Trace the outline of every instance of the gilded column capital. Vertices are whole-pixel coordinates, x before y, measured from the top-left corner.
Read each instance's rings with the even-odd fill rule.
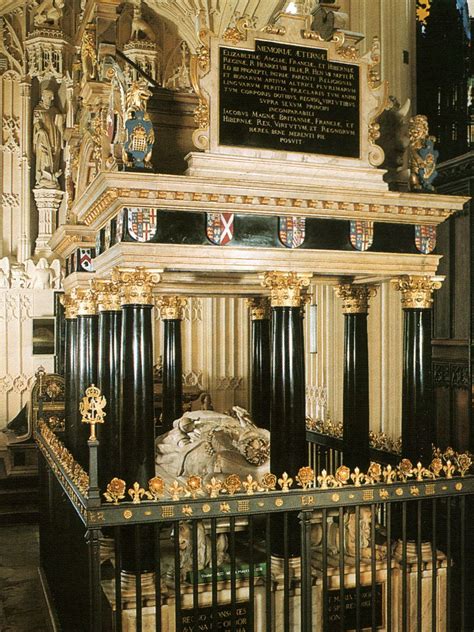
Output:
[[[110,311],[121,311],[121,299],[118,284],[111,280],[95,279],[91,282],[91,286],[96,293],[97,299],[97,304],[99,312]]]
[[[75,319],[77,316],[77,302],[75,298],[69,293],[65,293],[60,297],[60,301],[63,306],[65,310],[65,319]]]
[[[157,298],[157,306],[160,311],[160,316],[162,320],[183,320],[183,311],[187,304],[187,298],[179,296],[168,295],[164,295]]]
[[[302,293],[303,288],[309,287],[312,274],[303,273],[270,271],[264,274],[262,283],[263,287],[271,288],[270,301],[272,307],[301,307],[306,301],[308,297]]]
[[[270,301],[268,297],[253,297],[255,298],[246,299],[245,302],[246,306],[250,309],[251,321],[266,320],[270,318]]]
[[[440,277],[416,276],[401,276],[391,281],[395,288],[402,293],[401,301],[403,309],[431,309],[433,302],[433,294],[434,290],[440,289],[444,278]]]
[[[89,316],[97,314],[97,299],[96,294],[94,290],[90,288],[74,288],[71,293],[73,299],[75,299],[77,307],[77,316]]]
[[[334,288],[336,295],[343,300],[342,310],[344,314],[364,314],[368,313],[369,305],[369,299],[377,294],[376,288],[366,285],[353,285],[348,283],[346,284],[341,284]]]
[[[112,281],[117,283],[119,289],[121,306],[134,304],[145,305],[153,305],[154,302],[153,291],[154,286],[160,282],[161,278],[160,274],[156,272],[149,272],[143,267],[138,267],[134,269],[127,269],[115,268],[112,273]]]

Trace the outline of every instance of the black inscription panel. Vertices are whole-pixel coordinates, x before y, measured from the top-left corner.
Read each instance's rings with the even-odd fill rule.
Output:
[[[344,619],[344,630],[349,631],[357,630],[357,620],[356,616],[357,600],[356,588],[346,588],[344,597],[345,601],[344,608],[345,612]],[[340,590],[330,590],[328,593],[328,604],[329,632],[340,632],[341,614]],[[359,604],[361,629],[372,628],[372,587],[360,586],[360,600]],[[377,629],[383,627],[383,588],[381,584],[375,585],[375,626]]]
[[[182,632],[214,632],[232,630],[232,616],[231,605],[217,605],[217,621],[213,622],[212,607],[200,607],[195,618],[193,610],[183,610],[177,615],[181,617],[181,625]],[[235,604],[234,620],[236,632],[250,632],[251,629],[248,623],[248,616],[249,602],[239,602]]]
[[[359,85],[359,66],[328,61],[326,50],[309,48],[276,43],[257,41],[255,51],[242,50],[222,47],[220,53],[220,144],[286,151],[294,151],[356,158],[360,156]]]

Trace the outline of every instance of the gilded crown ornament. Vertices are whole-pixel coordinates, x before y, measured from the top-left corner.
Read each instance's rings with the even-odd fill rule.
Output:
[[[376,288],[365,285],[360,285],[342,284],[334,288],[337,296],[342,299],[343,303],[342,308],[344,314],[364,314],[368,313],[369,305],[369,299],[377,294]]]
[[[100,279],[96,279],[91,282],[91,286],[96,295],[96,301],[99,312],[110,311],[121,311],[121,299],[118,284],[110,280]]]
[[[303,289],[309,286],[312,274],[288,272],[290,273],[272,271],[264,274],[262,282],[263,287],[270,288],[271,294],[270,298],[272,307],[301,307],[306,301],[308,297],[303,294]]]
[[[182,320],[184,309],[187,304],[187,299],[179,296],[160,296],[157,300],[157,306],[160,311],[161,320]]]
[[[93,384],[87,388],[85,394],[80,404],[79,409],[82,416],[82,422],[90,425],[91,429],[91,433],[89,438],[91,441],[96,440],[96,424],[100,424],[104,423],[104,418],[106,414],[104,410],[106,403],[106,398],[101,393],[100,389]]]
[[[256,297],[254,298],[246,299],[245,304],[250,309],[251,319],[252,321],[265,320],[270,318],[270,302],[268,297]]]
[[[77,311],[77,316],[89,316],[97,314],[97,304],[95,291],[90,288],[74,288],[71,293],[72,299],[76,301]]]
[[[438,277],[418,276],[402,276],[391,281],[396,289],[402,293],[402,308],[407,309],[428,309],[432,307],[434,290],[441,288],[443,278]]]
[[[60,301],[65,311],[65,319],[73,319],[77,317],[77,304],[76,300],[71,293],[65,293],[60,297]]]
[[[133,270],[115,268],[112,273],[112,281],[118,284],[119,288],[121,305],[131,305],[135,304],[142,305],[153,305],[153,288],[161,279],[159,272],[149,272],[143,267],[138,267]]]

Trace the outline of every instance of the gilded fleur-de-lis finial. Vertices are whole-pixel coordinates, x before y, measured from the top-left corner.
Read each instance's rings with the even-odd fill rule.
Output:
[[[91,428],[89,440],[96,440],[96,424],[103,424],[105,415],[106,398],[101,393],[100,389],[93,384],[86,389],[85,396],[83,397],[79,407],[80,412],[82,416],[82,422],[89,424]]]

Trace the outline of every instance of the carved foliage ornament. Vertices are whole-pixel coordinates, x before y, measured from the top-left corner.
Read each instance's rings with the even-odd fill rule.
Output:
[[[391,280],[396,289],[402,293],[402,307],[405,309],[427,309],[431,308],[433,301],[433,291],[441,288],[442,283],[442,279],[420,276],[404,276]]]
[[[99,279],[93,281],[91,285],[96,294],[97,304],[99,311],[120,311],[121,309],[120,294],[118,285],[110,280],[97,280]]]
[[[153,305],[153,288],[161,279],[160,274],[147,272],[144,267],[139,267],[134,270],[124,270],[119,268],[115,268],[112,273],[112,280],[118,284],[121,300],[121,305],[130,305],[134,304],[149,305]]]
[[[64,294],[60,297],[60,301],[63,306],[65,310],[65,319],[73,319],[77,317],[77,303],[74,297],[70,294]]]
[[[179,296],[162,296],[158,298],[157,305],[160,311],[161,320],[183,320],[183,311],[187,304],[187,299]]]
[[[364,285],[357,286],[349,284],[341,284],[335,288],[336,295],[343,300],[343,314],[364,314],[368,312],[370,296],[371,297],[375,296],[377,292],[376,288],[371,287]]]
[[[270,319],[270,303],[268,297],[262,297],[256,298],[246,299],[246,306],[250,309],[251,317],[252,322],[253,321]]]
[[[265,273],[262,283],[263,287],[271,288],[271,307],[301,307],[308,298],[302,295],[303,288],[307,288],[310,283],[311,274],[300,274],[292,272],[288,273],[274,271]]]
[[[97,297],[95,291],[91,288],[86,289],[82,288],[74,288],[71,293],[70,298],[76,302],[77,316],[87,316],[96,315],[97,311]]]

